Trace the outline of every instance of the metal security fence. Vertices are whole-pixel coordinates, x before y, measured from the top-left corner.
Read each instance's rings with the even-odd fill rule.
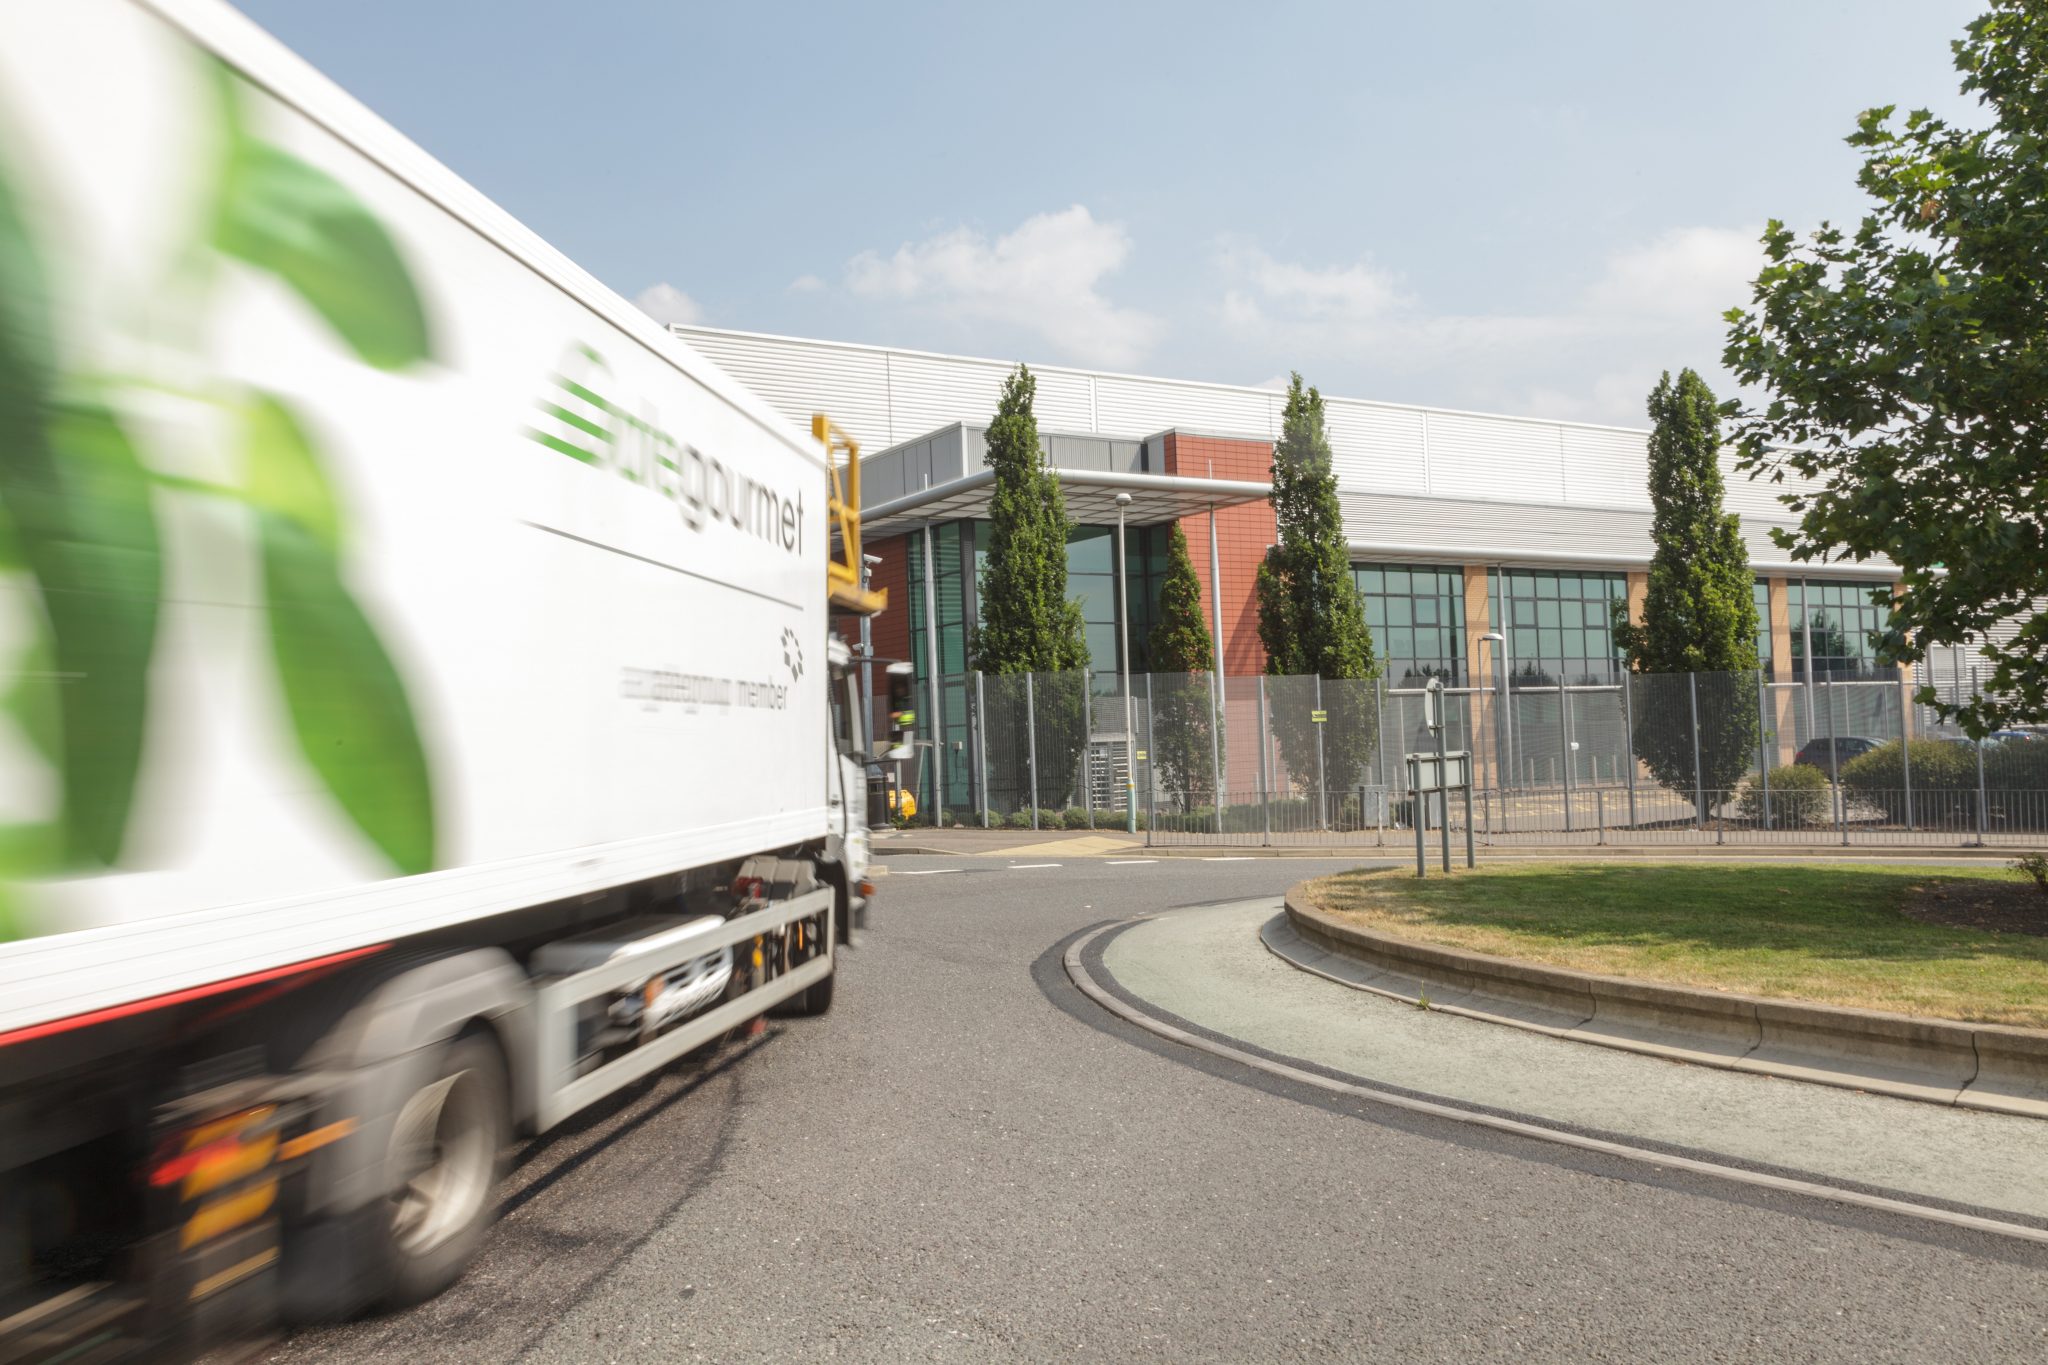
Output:
[[[1939,726],[1899,677],[1773,682],[1760,673],[1630,675],[1618,682],[1518,679],[1504,692],[1492,686],[1445,688],[1445,747],[1473,753],[1473,833],[1486,844],[1795,843],[1985,845],[2048,843],[2048,735],[1977,744]],[[1406,844],[1418,819],[1429,829],[1439,817],[1408,790],[1405,755],[1434,750],[1420,689],[1306,677],[1137,674],[1081,672],[950,676],[943,693],[964,698],[965,716],[921,750],[914,784],[927,822],[939,808],[948,824],[1025,829],[1137,829],[1154,844]],[[1455,804],[1449,819],[1461,832],[1465,816]]]

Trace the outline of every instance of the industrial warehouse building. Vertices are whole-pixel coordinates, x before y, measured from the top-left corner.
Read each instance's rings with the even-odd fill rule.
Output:
[[[1645,431],[1326,397],[1327,425],[1352,560],[1388,688],[1415,687],[1434,675],[1459,688],[1614,684],[1624,671],[1610,634],[1610,603],[1640,608],[1652,546]],[[1263,672],[1254,593],[1256,567],[1275,534],[1267,486],[1285,396],[1273,390],[1034,365],[1040,435],[1078,530],[1069,547],[1070,593],[1082,602],[1093,669],[1106,680],[1120,671],[1120,626],[1128,625],[1132,673],[1142,672],[1170,525],[1181,525],[1188,539],[1226,678]],[[875,623],[877,654],[914,661],[948,751],[967,748],[971,679],[966,643],[977,614],[977,559],[984,546],[992,477],[984,462],[984,432],[1010,362],[680,325],[673,332],[799,424],[823,410],[861,443],[867,544],[894,608]],[[1793,519],[1777,497],[1791,486],[1753,482],[1729,469],[1728,508],[1740,514],[1753,565],[1766,679],[1797,684],[1809,678],[1904,681],[1875,664],[1868,634],[1882,622],[1870,590],[1892,583],[1896,570],[1883,562],[1823,567],[1790,563],[1769,534]],[[1127,570],[1119,576],[1113,551],[1118,493],[1127,493]],[[948,803],[958,802],[975,779],[949,766]]]

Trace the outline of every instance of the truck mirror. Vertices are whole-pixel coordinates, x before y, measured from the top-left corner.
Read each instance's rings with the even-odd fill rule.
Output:
[[[888,697],[887,702],[889,721],[888,733],[891,756],[906,755],[911,745],[916,722],[913,696],[914,682],[914,666],[908,662],[891,663],[887,670]]]

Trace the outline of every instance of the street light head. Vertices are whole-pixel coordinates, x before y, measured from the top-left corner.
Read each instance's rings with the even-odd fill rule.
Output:
[[[1485,641],[1498,642],[1504,642],[1504,636],[1501,632],[1495,631],[1488,631],[1479,636],[1478,638]]]
[[[1132,496],[1127,492],[1118,492],[1113,499],[1119,508],[1127,507],[1132,501]]]

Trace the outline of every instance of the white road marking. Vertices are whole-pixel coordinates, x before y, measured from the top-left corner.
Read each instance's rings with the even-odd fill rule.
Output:
[[[1155,863],[1157,859],[1137,859],[1133,860],[1108,860],[1107,865],[1116,866],[1141,865],[1147,865]]]
[[[1010,870],[1025,870],[1051,868],[1057,868],[1063,865],[1059,863],[1040,863],[1036,864],[1010,864]]]
[[[952,868],[945,869],[933,869],[905,870],[897,872],[893,875],[908,876],[935,875],[947,873],[958,873],[964,869]]]

